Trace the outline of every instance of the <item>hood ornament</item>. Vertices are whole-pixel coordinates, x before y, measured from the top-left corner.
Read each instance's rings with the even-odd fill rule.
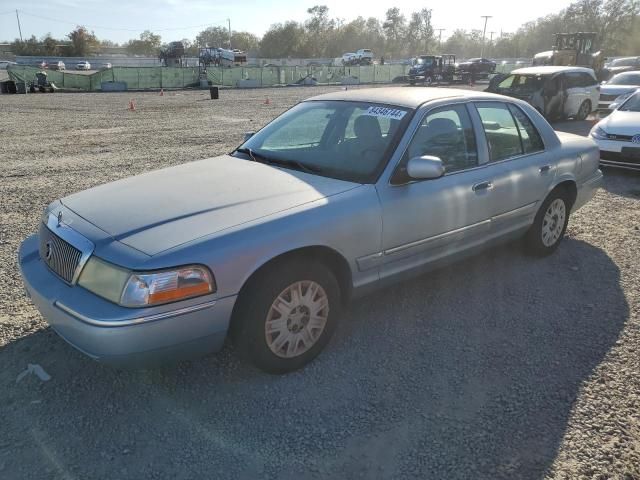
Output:
[[[57,227],[60,227],[62,219],[62,211],[59,211],[57,215]]]

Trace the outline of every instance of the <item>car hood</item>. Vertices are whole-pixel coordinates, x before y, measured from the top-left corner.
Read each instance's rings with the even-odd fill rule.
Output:
[[[632,136],[640,134],[640,112],[631,112],[615,110],[599,125],[607,132],[611,134]]]
[[[187,242],[280,212],[323,199],[356,187],[358,184],[271,166],[225,155],[160,170],[106,184],[65,197],[61,201],[65,206],[115,239],[148,255],[154,255]]]
[[[635,68],[632,66],[611,66],[606,68],[607,71],[614,74],[616,73],[620,73],[633,70]]]
[[[628,85],[609,85],[605,84],[601,86],[600,93],[606,95],[621,95],[635,90],[640,88],[640,86]]]

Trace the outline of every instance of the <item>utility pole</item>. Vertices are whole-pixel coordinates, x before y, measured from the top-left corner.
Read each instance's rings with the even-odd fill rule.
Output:
[[[489,51],[490,52],[494,51],[493,50],[493,37],[494,33],[498,33],[494,31],[491,31],[490,34]],[[489,56],[489,53],[488,54]]]
[[[230,20],[231,19],[227,19],[228,21],[229,40],[229,50],[232,50],[232,44],[231,42],[232,36]]]
[[[21,44],[23,41],[22,33],[21,31],[21,27],[18,10],[16,8],[16,15],[19,32]]]
[[[440,29],[435,29],[433,30],[439,32],[439,48],[441,48],[441,44],[442,32],[446,30],[442,28],[438,28]]]
[[[480,56],[483,57],[484,55],[484,51],[486,32],[487,22],[489,18],[492,18],[492,16],[484,15],[480,17],[485,19],[483,33],[482,41],[481,52]]]

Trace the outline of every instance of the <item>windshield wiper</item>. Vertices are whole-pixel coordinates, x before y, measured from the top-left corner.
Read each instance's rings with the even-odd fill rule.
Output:
[[[312,166],[295,160],[281,159],[268,158],[264,157],[268,163],[277,165],[285,167],[292,167],[298,170],[303,171],[309,173],[318,173],[322,171],[322,169],[316,166]]]
[[[310,173],[318,173],[323,170],[319,167],[307,165],[307,164],[294,160],[273,158],[254,151],[250,148],[242,147],[235,150],[235,152],[248,155],[252,161],[286,167],[292,167],[298,170]]]

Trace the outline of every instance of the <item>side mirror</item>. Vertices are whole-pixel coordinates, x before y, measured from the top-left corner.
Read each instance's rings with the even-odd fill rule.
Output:
[[[426,179],[436,179],[442,177],[445,172],[445,168],[440,158],[433,156],[421,156],[419,157],[414,157],[409,160],[407,166],[407,174],[413,179],[417,179],[421,180]]]
[[[255,132],[251,131],[252,132],[245,132],[244,135],[244,140],[245,142],[249,140],[254,134],[255,136]]]

